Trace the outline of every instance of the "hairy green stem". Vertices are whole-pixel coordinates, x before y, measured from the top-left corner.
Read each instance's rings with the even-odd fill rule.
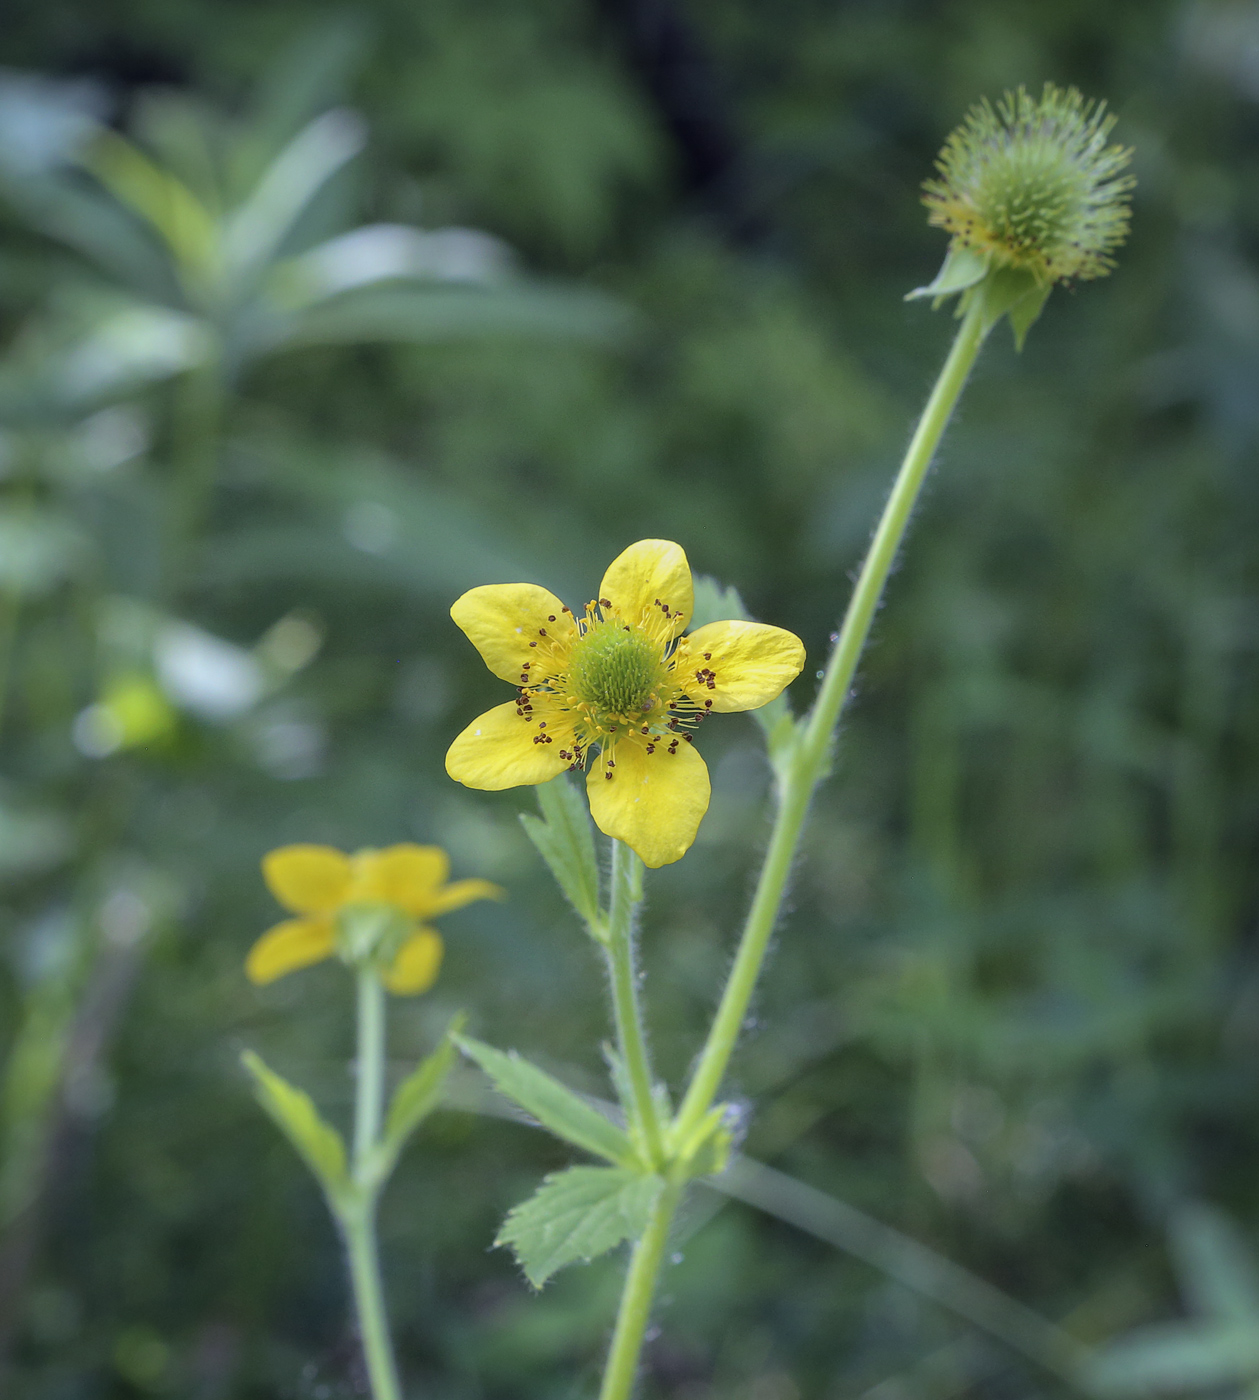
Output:
[[[350,1198],[336,1208],[344,1233],[363,1350],[374,1400],[401,1400],[401,1391],[390,1336],[380,1272],[375,1229],[376,1202],[379,1186],[373,1175],[373,1159],[380,1132],[383,1109],[386,1036],[385,991],[374,969],[361,966],[357,973],[357,1022],[358,1030],[353,1157],[353,1181]]]
[[[814,706],[799,735],[798,746],[781,785],[779,807],[761,875],[734,962],[714,1021],[677,1118],[676,1133],[679,1140],[698,1126],[708,1112],[718,1092],[739,1035],[778,915],[813,791],[827,770],[833,736],[845,703],[883,591],[937,447],[985,337],[981,304],[977,298],[965,317],[912,438],[856,584]]]
[[[669,1229],[683,1189],[679,1183],[667,1182],[655,1204],[646,1231],[634,1247],[618,1313],[617,1321],[600,1392],[600,1400],[627,1400],[632,1393],[658,1278],[668,1240]]]
[[[933,457],[986,334],[978,298],[965,316],[912,438],[864,562],[811,713],[798,729],[795,750],[781,778],[778,809],[766,857],[733,965],[706,1042],[669,1136],[672,1147],[685,1143],[709,1114],[738,1039],[777,919],[813,791],[827,771],[832,741],[883,591]],[[670,1181],[659,1198],[647,1230],[633,1252],[599,1400],[626,1400],[632,1389],[668,1231],[682,1188]],[[618,1000],[618,1020],[641,1028],[636,1003],[627,1003],[624,1017]],[[613,925],[618,911],[616,849],[614,843]],[[632,964],[628,989],[633,993]]]
[[[372,1400],[401,1400],[402,1394],[390,1338],[376,1242],[374,1201],[366,1200],[360,1209],[343,1216],[343,1225],[363,1351],[371,1387]]]
[[[642,866],[638,856],[620,841],[612,840],[611,898],[606,947],[619,1049],[632,1100],[627,1106],[654,1168],[664,1162],[662,1133],[652,1089],[652,1078],[638,994],[634,949],[634,916],[641,894]]]

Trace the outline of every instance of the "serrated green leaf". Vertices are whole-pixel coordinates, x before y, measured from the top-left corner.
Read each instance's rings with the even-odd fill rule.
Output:
[[[1221,1326],[1177,1323],[1139,1328],[1102,1348],[1082,1364],[1081,1381],[1094,1395],[1121,1400],[1151,1395],[1195,1392],[1259,1376],[1259,1332],[1252,1326]]]
[[[631,1140],[625,1132],[557,1079],[513,1053],[507,1054],[471,1038],[454,1036],[455,1044],[489,1076],[498,1091],[518,1105],[558,1137],[592,1154],[632,1169],[638,1164]]]
[[[534,1196],[509,1212],[494,1243],[512,1248],[530,1283],[539,1289],[551,1275],[569,1263],[594,1259],[627,1239],[637,1239],[643,1232],[664,1183],[659,1177],[611,1167],[575,1167],[547,1176]]]
[[[526,832],[550,869],[561,889],[594,936],[598,937],[602,922],[599,901],[599,875],[592,825],[585,799],[565,776],[561,775],[536,789],[543,815],[541,819],[526,812],[519,817]]]
[[[399,1084],[390,1102],[375,1166],[376,1180],[381,1181],[387,1178],[407,1140],[419,1125],[441,1102],[447,1077],[454,1060],[456,1049],[453,1039],[463,1024],[462,1014],[455,1019],[441,1043],[433,1053],[420,1062],[416,1069]]]
[[[340,1135],[321,1118],[310,1097],[273,1071],[253,1051],[242,1053],[242,1062],[253,1078],[258,1102],[290,1141],[332,1199],[340,1196],[348,1185],[345,1147]]]

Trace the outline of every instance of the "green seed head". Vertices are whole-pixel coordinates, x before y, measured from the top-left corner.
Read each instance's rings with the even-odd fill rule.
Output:
[[[1136,180],[1121,173],[1130,161],[1131,151],[1106,142],[1116,119],[1105,114],[1104,104],[1087,103],[1076,89],[1061,90],[1048,83],[1037,101],[1022,88],[1006,94],[995,110],[987,99],[971,109],[961,126],[950,136],[936,163],[940,178],[924,183],[930,222],[952,233],[952,247],[988,259],[990,266],[1029,272],[1044,288],[1059,280],[1096,278],[1114,266],[1110,253],[1123,242],[1129,227],[1128,194]]]
[[[596,623],[573,645],[569,666],[569,678],[572,689],[577,698],[600,714],[633,717],[653,708],[655,691],[664,678],[660,647],[641,632],[610,621]]]

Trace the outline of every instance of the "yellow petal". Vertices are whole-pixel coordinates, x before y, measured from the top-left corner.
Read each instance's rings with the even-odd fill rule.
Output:
[[[500,887],[484,879],[471,878],[454,882],[437,892],[427,911],[427,916],[432,917],[461,908],[470,903],[484,899],[504,899],[507,893]]]
[[[739,621],[726,621],[703,626],[684,640],[675,664],[675,681],[702,709],[710,699],[712,711],[729,712],[756,709],[774,699],[802,670],[805,659],[804,645],[793,633],[769,625]]]
[[[546,665],[558,647],[565,654],[577,634],[575,623],[558,598],[544,588],[529,584],[479,586],[462,595],[451,608],[451,617],[475,645],[489,669],[500,678],[520,686],[522,675]]]
[[[350,898],[355,901],[387,903],[410,914],[425,916],[430,912],[436,894],[449,875],[449,859],[445,851],[438,847],[404,843],[380,850],[362,851],[352,858],[354,876]]]
[[[710,800],[710,784],[705,762],[691,744],[681,740],[672,754],[667,744],[658,743],[652,755],[634,741],[617,744],[612,780],[606,780],[604,764],[595,760],[587,777],[587,787],[593,819],[604,833],[631,846],[648,866],[654,869],[680,859],[692,843]]]
[[[572,728],[549,719],[546,732],[540,729],[537,721],[522,719],[513,700],[497,707],[480,716],[455,739],[446,756],[446,770],[449,776],[466,786],[482,790],[499,790],[519,785],[540,784],[567,770],[572,760],[559,757],[559,751],[572,752]],[[543,733],[550,734],[552,743],[535,743],[535,737]]]
[[[262,867],[266,883],[277,900],[287,908],[300,913],[331,913],[344,902],[350,888],[351,862],[345,854],[332,848],[318,845],[296,844],[274,850],[263,858]]]
[[[442,940],[435,930],[422,926],[402,945],[392,965],[381,977],[385,987],[395,995],[414,995],[426,991],[435,981],[439,971],[443,952]]]
[[[693,592],[691,574],[684,550],[674,542],[661,540],[644,540],[631,545],[614,560],[603,577],[599,598],[610,602],[627,620],[637,625],[654,613],[661,614],[660,603],[668,607],[672,626],[667,635],[673,638],[682,632],[690,619],[693,608]]]
[[[245,963],[246,974],[254,984],[266,984],[290,972],[325,959],[334,951],[334,927],[330,919],[299,919],[285,921],[269,929],[251,948]]]

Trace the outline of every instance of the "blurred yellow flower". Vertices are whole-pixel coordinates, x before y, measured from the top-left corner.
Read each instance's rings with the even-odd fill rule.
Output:
[[[444,945],[436,930],[422,922],[480,899],[503,897],[502,889],[483,879],[467,879],[448,884],[449,858],[437,847],[401,844],[380,850],[366,849],[350,855],[326,846],[297,844],[271,851],[261,862],[266,883],[280,904],[300,916],[275,925],[255,943],[246,960],[246,973],[253,982],[261,985],[339,952],[350,962],[370,960],[380,964],[383,984],[394,994],[413,995],[429,989],[438,974]]]
[[[530,583],[476,587],[457,600],[450,612],[495,675],[518,685],[518,697],[483,714],[457,737],[446,756],[447,774],[469,787],[490,790],[545,782],[570,769],[585,768],[592,745],[601,751],[586,778],[593,820],[604,833],[631,846],[650,868],[677,861],[691,845],[710,800],[709,775],[688,731],[709,713],[756,709],[774,699],[801,672],[806,654],[801,640],[781,628],[741,621],[714,622],[682,637],[693,610],[691,571],[681,546],[666,540],[643,540],[625,549],[605,572],[598,596],[578,618],[549,591]]]

